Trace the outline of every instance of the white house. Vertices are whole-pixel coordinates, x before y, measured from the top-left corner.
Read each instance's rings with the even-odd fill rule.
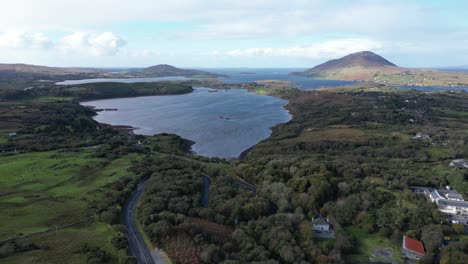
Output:
[[[456,191],[450,188],[450,186],[446,186],[446,188],[444,189],[439,189],[438,191],[440,195],[449,200],[462,201],[464,201],[464,199],[462,195]]]
[[[428,134],[424,134],[420,132],[418,132],[413,138],[413,139],[417,139],[430,140],[431,138]]]
[[[438,202],[436,201],[440,200],[445,198],[441,196],[437,190],[433,190],[433,191],[429,193],[429,199],[433,202]]]
[[[440,210],[446,213],[452,214],[455,215],[464,215],[468,216],[468,202],[464,201],[459,201],[443,199],[444,200],[439,200],[436,202]]]
[[[446,190],[442,189],[436,190],[435,189],[427,193],[428,197],[431,201],[436,203],[440,211],[441,211],[447,214],[458,215],[468,215],[468,202],[464,200],[463,196],[454,190]]]
[[[331,230],[331,226],[325,218],[320,217],[312,221],[313,229],[315,231],[329,231]]]
[[[455,159],[457,160],[454,160],[448,165],[452,167],[464,168],[468,168],[468,161],[464,159]]]

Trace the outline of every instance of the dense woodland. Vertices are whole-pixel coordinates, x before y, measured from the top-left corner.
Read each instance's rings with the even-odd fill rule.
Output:
[[[192,87],[188,85],[167,82],[167,83],[160,82],[144,83],[122,83],[102,82],[100,83],[96,83],[73,85],[54,85],[49,83],[45,83],[42,85],[37,85],[21,89],[15,88],[6,88],[0,89],[0,100],[25,100],[40,97],[64,97],[77,100],[93,100],[114,98],[131,97],[157,95],[182,94],[189,93],[193,91]]]

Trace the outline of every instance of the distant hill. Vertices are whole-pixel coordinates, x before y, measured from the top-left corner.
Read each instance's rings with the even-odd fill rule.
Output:
[[[0,71],[12,71],[20,73],[35,73],[40,74],[63,75],[74,74],[87,73],[94,73],[103,72],[102,70],[91,68],[67,67],[51,67],[35,65],[25,64],[0,64]]]
[[[23,82],[28,82],[40,80],[55,80],[74,79],[78,79],[93,78],[101,76],[105,71],[97,69],[91,68],[67,67],[68,68],[42,66],[25,64],[0,64],[0,84],[5,85],[10,83]]]
[[[200,70],[182,69],[169,65],[162,64],[145,68],[135,69],[101,69],[91,68],[69,67],[53,67],[24,64],[0,64],[0,84],[14,83],[28,81],[26,82],[31,82],[39,80],[54,80],[52,81],[63,80],[85,79],[92,78],[121,78],[144,77],[161,77],[178,76],[198,78],[211,78],[222,77],[225,75],[216,74]]]
[[[210,78],[223,77],[224,75],[207,72],[205,71],[189,69],[183,69],[175,67],[170,65],[165,64],[157,65],[145,68],[132,70],[126,73],[126,75],[130,75],[136,77],[159,77],[180,76],[184,77],[203,78]]]
[[[403,71],[404,69],[399,67],[393,63],[374,53],[369,51],[361,51],[363,52],[354,53],[338,59],[331,60],[307,70],[305,72],[293,73],[297,75],[329,79],[346,80],[370,80],[375,73],[397,73]]]
[[[417,69],[400,67],[380,56],[370,51],[363,51],[348,55],[338,59],[333,59],[302,72],[296,72],[290,74],[317,78],[335,80],[360,81],[382,83],[380,84],[411,86],[436,86],[451,87],[468,86],[468,73],[460,71],[441,71],[430,69]]]

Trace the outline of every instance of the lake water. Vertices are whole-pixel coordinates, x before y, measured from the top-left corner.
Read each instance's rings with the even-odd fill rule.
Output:
[[[259,80],[275,80],[288,81],[295,85],[297,88],[307,90],[325,87],[342,86],[355,84],[359,82],[332,80],[324,80],[316,79],[300,76],[290,75],[291,72],[298,72],[303,71],[306,69],[292,68],[266,69],[232,69],[202,69],[210,72],[227,75],[229,77],[222,77],[217,79],[229,84],[238,84],[258,81]],[[109,78],[93,79],[71,80],[55,83],[59,85],[74,85],[101,82],[119,82],[124,83],[147,82],[169,81],[201,79],[199,78],[191,78],[176,76],[169,77],[139,78]]]
[[[168,81],[187,80],[191,80],[191,78],[188,78],[179,76],[176,76],[172,77],[164,77],[142,78],[102,78],[90,79],[72,80],[68,80],[55,83],[58,85],[75,85],[91,83],[109,82],[128,83],[149,82]]]
[[[204,156],[235,157],[271,134],[270,128],[277,124],[286,122],[291,118],[289,113],[282,107],[288,103],[281,99],[253,94],[243,90],[221,90],[217,92],[208,88],[196,88],[193,93],[184,95],[143,97],[102,100],[83,103],[98,108],[117,108],[119,111],[111,111],[99,112],[95,119],[100,122],[115,125],[129,125],[137,128],[134,132],[138,134],[151,135],[161,133],[174,133],[196,142],[193,146],[193,150],[197,153]],[[308,90],[323,87],[329,87],[355,84],[356,82],[325,80],[320,80],[299,76],[293,76],[288,73],[301,71],[305,69],[203,69],[208,71],[228,75],[218,79],[231,84],[251,82],[259,80],[276,80],[289,81],[301,89]],[[100,82],[122,82],[126,83],[166,81],[175,80],[191,80],[184,77],[159,77],[155,78],[101,79],[93,79],[65,81],[58,84],[67,85]],[[401,86],[400,89],[413,89],[427,91],[445,90],[447,88],[435,87],[409,87]],[[461,90],[468,91],[468,88],[453,88],[449,90]]]
[[[260,80],[273,80],[288,81],[295,85],[299,89],[307,90],[316,89],[322,87],[329,87],[351,85],[359,83],[360,82],[333,80],[323,80],[310,78],[302,76],[291,75],[290,72],[301,72],[307,69],[295,68],[279,68],[277,69],[207,69],[207,71],[230,76],[228,77],[217,78],[226,83],[232,84],[254,82]]]
[[[88,105],[103,109],[116,108],[118,111],[105,111],[99,112],[95,119],[99,122],[115,125],[129,125],[137,128],[134,133],[146,135],[152,135],[165,132],[177,134],[185,138],[196,142],[193,146],[192,150],[201,155],[223,157],[227,158],[239,156],[242,152],[268,137],[271,133],[271,127],[280,123],[284,123],[291,119],[290,115],[284,108],[288,101],[273,97],[254,94],[241,89],[219,90],[201,88],[195,88],[193,93],[181,95],[159,96],[114,99],[83,102],[82,105]]]

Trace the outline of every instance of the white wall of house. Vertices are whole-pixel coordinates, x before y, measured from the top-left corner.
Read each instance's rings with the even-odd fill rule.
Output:
[[[314,231],[330,231],[330,225],[314,225],[313,227]]]

